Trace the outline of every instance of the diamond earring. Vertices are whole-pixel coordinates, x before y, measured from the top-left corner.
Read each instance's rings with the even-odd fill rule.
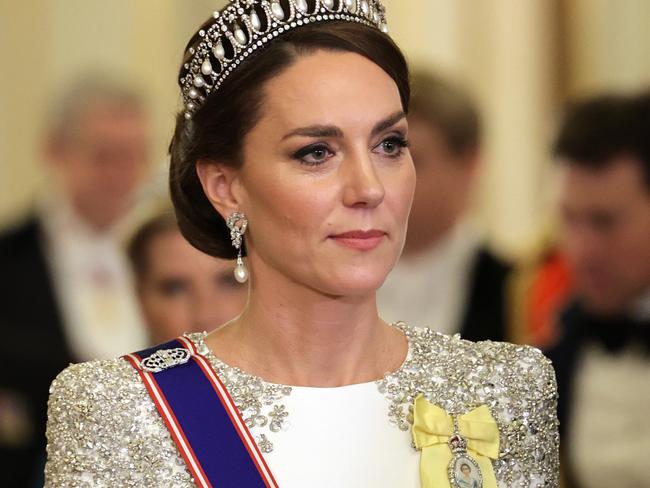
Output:
[[[234,274],[236,280],[240,283],[245,283],[248,279],[249,274],[242,258],[242,253],[243,237],[247,229],[248,221],[245,215],[239,212],[233,212],[228,218],[226,223],[230,231],[232,244],[238,252]]]

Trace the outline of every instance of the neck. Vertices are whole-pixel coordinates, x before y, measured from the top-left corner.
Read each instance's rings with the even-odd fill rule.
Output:
[[[406,339],[400,331],[386,324],[378,318],[374,293],[358,297],[332,297],[300,285],[274,273],[274,278],[268,280],[258,274],[252,282],[249,302],[239,317],[208,336],[208,346],[225,362],[270,382],[298,386],[332,387],[367,382],[381,378],[386,372],[397,369],[403,360],[407,349]]]
[[[88,229],[97,234],[108,234],[115,228],[118,223],[119,219],[117,216],[113,215],[108,216],[92,212],[79,205],[75,205],[73,208],[75,213]]]

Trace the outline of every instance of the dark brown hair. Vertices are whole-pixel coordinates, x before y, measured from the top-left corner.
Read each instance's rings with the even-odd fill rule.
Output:
[[[186,239],[199,250],[216,257],[232,259],[236,256],[225,221],[213,207],[205,195],[196,172],[196,163],[200,160],[211,160],[237,167],[242,164],[242,146],[245,136],[257,122],[263,100],[263,86],[295,62],[298,57],[321,49],[356,53],[372,61],[384,70],[396,83],[404,110],[407,112],[410,94],[407,64],[400,50],[389,37],[376,29],[352,22],[337,21],[320,24],[312,24],[291,30],[271,42],[254,56],[249,58],[229,76],[217,92],[211,94],[190,120],[185,120],[183,111],[177,115],[175,132],[170,145],[170,188],[180,230]],[[189,49],[200,41],[196,34],[187,45],[184,64],[189,57]]]
[[[554,155],[561,163],[596,171],[607,168],[619,157],[630,156],[638,158],[643,176],[646,190],[650,192],[650,91],[637,94],[603,94],[580,100],[570,105],[563,119],[554,147]]]
[[[127,245],[127,253],[132,269],[137,281],[140,282],[148,271],[149,267],[149,248],[152,241],[161,235],[171,232],[178,232],[178,228],[175,217],[171,211],[167,211],[155,215],[143,223],[135,232],[130,239]]]

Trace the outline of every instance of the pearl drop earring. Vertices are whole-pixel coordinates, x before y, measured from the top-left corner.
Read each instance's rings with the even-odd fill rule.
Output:
[[[239,212],[233,212],[228,218],[226,223],[231,233],[231,238],[232,244],[238,251],[236,266],[234,270],[235,279],[240,283],[245,283],[248,279],[249,274],[242,257],[242,253],[243,237],[247,229],[248,221],[245,215]]]

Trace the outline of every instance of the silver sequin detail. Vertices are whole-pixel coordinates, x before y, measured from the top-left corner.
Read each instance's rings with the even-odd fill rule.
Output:
[[[183,488],[195,487],[191,476],[135,369],[121,358],[107,361],[95,361],[71,366],[62,372],[52,384],[48,405],[47,446],[48,461],[45,470],[45,488],[134,487],[160,487],[165,486]]]
[[[558,428],[556,414],[557,395],[554,374],[548,361],[534,348],[491,342],[474,343],[401,324],[396,324],[409,338],[409,356],[401,368],[376,383],[386,397],[388,417],[397,427],[407,431],[410,427],[410,406],[418,393],[452,413],[463,413],[480,404],[487,404],[498,422],[501,435],[501,455],[494,465],[499,488],[558,488]],[[136,370],[123,359],[75,364],[62,372],[52,384],[48,410],[46,488],[106,486],[137,487],[171,486],[187,488],[196,486]],[[231,394],[263,453],[269,453],[274,449],[270,437],[287,428],[290,415],[281,400],[291,393],[291,387],[269,384],[217,360],[202,341],[206,334],[191,334],[190,338],[210,361]]]
[[[554,372],[550,363],[538,350],[531,347],[486,341],[475,343],[440,334],[425,328],[421,329],[397,323],[398,327],[407,335],[410,345],[409,357],[399,370],[378,383],[379,390],[389,399],[389,420],[399,428],[408,431],[412,423],[412,404],[418,394],[423,393],[428,400],[453,414],[462,414],[484,403],[489,407],[498,423],[500,432],[500,458],[494,462],[495,473],[500,487],[559,487],[559,446],[558,423],[556,414],[557,390]]]
[[[283,398],[291,394],[292,388],[288,386],[268,383],[256,376],[244,372],[238,368],[226,364],[215,357],[205,344],[205,333],[193,333],[186,336],[196,344],[200,352],[205,355],[224,384],[242,415],[244,421],[253,435],[257,436],[264,432],[272,435],[288,428],[288,421],[289,413],[281,402]],[[273,448],[272,441],[265,436],[267,452],[271,452]]]

